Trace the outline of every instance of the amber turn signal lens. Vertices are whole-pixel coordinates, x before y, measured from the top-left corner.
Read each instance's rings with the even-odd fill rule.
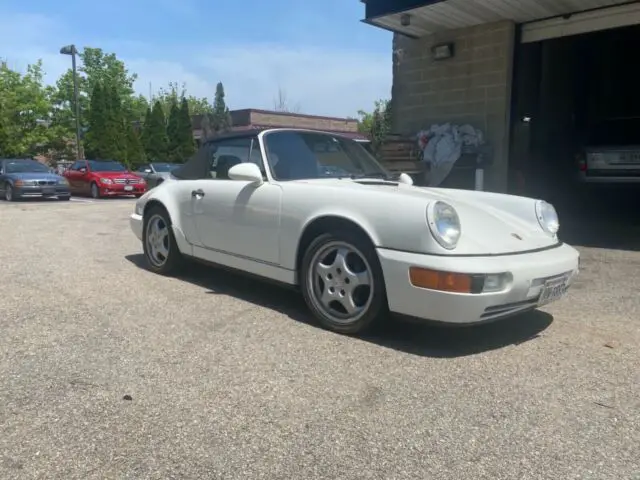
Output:
[[[412,285],[416,287],[450,292],[463,293],[471,293],[472,289],[472,278],[470,275],[457,273],[437,271],[416,267],[410,267],[409,271],[409,275]]]

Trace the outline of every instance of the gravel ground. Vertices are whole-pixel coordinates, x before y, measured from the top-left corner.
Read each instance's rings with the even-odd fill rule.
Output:
[[[359,339],[340,336],[315,328],[296,294],[241,277],[198,266],[181,280],[157,276],[142,268],[141,247],[127,226],[133,201],[0,204],[0,479],[386,479],[563,479],[640,479],[640,296],[640,252],[582,248],[584,270],[568,298],[543,310],[496,324],[459,330],[396,323],[378,337]]]

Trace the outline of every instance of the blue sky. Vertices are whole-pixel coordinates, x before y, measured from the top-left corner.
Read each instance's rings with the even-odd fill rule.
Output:
[[[11,67],[21,69],[39,58],[43,59],[48,81],[52,81],[69,66],[69,58],[57,54],[61,45],[74,43],[78,46],[92,46],[116,53],[139,78],[136,87],[139,92],[148,95],[150,85],[155,90],[171,81],[185,82],[190,94],[211,97],[218,80],[224,83],[230,108],[272,108],[279,88],[285,92],[288,102],[299,107],[303,113],[340,116],[355,115],[358,109],[370,109],[376,99],[389,97],[391,82],[391,34],[360,22],[365,10],[359,0],[243,0],[113,0],[106,2],[31,0],[1,0],[0,5],[0,58],[6,59]]]

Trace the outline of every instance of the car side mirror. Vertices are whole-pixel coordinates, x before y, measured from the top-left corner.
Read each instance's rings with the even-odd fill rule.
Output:
[[[259,168],[256,164],[252,163],[241,163],[236,165],[229,169],[228,174],[229,178],[233,180],[249,181],[257,186],[261,185],[264,182],[262,174]]]
[[[405,173],[401,173],[398,178],[398,181],[401,183],[409,185],[413,185],[414,182],[413,181],[412,177]]]

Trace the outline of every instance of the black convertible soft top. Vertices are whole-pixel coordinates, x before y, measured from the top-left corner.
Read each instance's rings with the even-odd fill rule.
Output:
[[[222,133],[206,140],[201,146],[196,154],[189,159],[181,166],[171,171],[171,175],[176,178],[186,180],[193,180],[205,178],[210,176],[212,150],[210,144],[222,140],[241,139],[254,137],[264,129],[247,129],[243,130]]]

